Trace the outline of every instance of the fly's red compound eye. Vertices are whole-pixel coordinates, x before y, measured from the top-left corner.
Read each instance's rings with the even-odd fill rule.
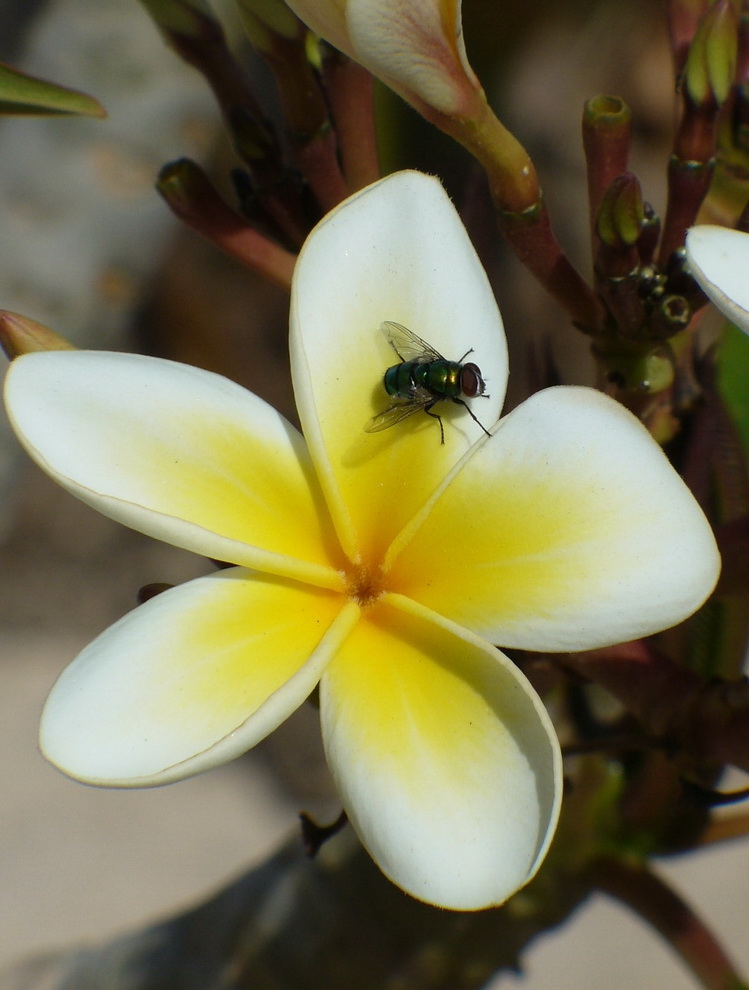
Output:
[[[461,367],[460,386],[462,394],[469,398],[484,394],[485,383],[483,379],[479,367],[470,361]]]

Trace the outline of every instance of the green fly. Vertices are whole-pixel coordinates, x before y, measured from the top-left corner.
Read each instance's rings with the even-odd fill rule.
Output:
[[[387,393],[396,401],[382,412],[372,418],[365,427],[366,432],[378,432],[395,425],[421,410],[439,422],[442,444],[444,444],[444,430],[442,418],[431,410],[437,403],[448,399],[464,407],[471,417],[486,434],[490,435],[463,399],[485,396],[485,382],[477,365],[471,362],[463,364],[463,359],[473,352],[471,348],[457,361],[448,361],[429,344],[403,325],[390,321],[384,321],[380,328],[401,362],[388,368],[382,382]]]

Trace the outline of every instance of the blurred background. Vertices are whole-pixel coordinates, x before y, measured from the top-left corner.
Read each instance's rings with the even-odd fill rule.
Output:
[[[25,460],[3,419],[0,425],[0,972],[19,957],[75,943],[93,942],[186,908],[265,857],[296,829],[302,808],[325,820],[339,812],[321,755],[316,714],[306,708],[246,758],[193,780],[155,791],[119,792],[90,789],[66,779],[46,764],[36,750],[40,708],[55,677],[91,638],[134,605],[138,588],[153,581],[178,583],[210,569],[208,563],[120,528],[65,495]],[[162,163],[187,155],[210,165],[228,157],[211,98],[200,78],[167,50],[137,0],[4,0],[0,4],[0,59],[96,96],[110,112],[106,120],[21,118],[0,120],[0,305],[51,326],[81,346],[143,350],[220,371],[253,389],[293,419],[286,349],[287,297],[176,224],[152,186]],[[650,0],[569,0],[564,5],[550,0],[464,0],[464,19],[470,58],[509,126],[521,136],[537,163],[560,238],[581,268],[587,221],[579,124],[583,100],[601,91],[621,94],[633,106],[636,129],[634,166],[656,207],[664,204],[664,165],[671,139],[673,86],[661,5]],[[653,934],[627,912],[601,897],[589,902],[564,929],[543,939],[524,960],[527,988],[692,988],[698,986]],[[548,335],[567,381],[586,382],[591,375],[585,341],[558,331],[564,320],[538,289],[495,245],[485,245],[516,361],[510,402],[524,391],[528,338]],[[746,972],[749,968],[749,923],[744,912],[749,850],[739,843],[658,866],[688,901],[698,906]],[[383,96],[381,111],[387,126],[385,170],[407,165],[438,171],[456,194],[467,182],[468,159],[401,104]],[[249,61],[260,87],[268,85],[261,67]],[[0,975],[1,990],[14,984]]]

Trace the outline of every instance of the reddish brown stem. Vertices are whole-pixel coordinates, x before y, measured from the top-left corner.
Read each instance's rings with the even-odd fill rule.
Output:
[[[686,98],[684,112],[668,167],[668,199],[659,259],[661,266],[665,267],[673,252],[683,246],[687,230],[695,221],[701,205],[709,189],[715,165],[714,158],[717,139],[717,118],[718,108],[715,103],[698,107]]]
[[[583,115],[583,143],[586,161],[589,206],[591,229],[595,232],[597,216],[604,195],[616,178],[627,171],[632,131],[632,116],[630,108],[617,96],[599,95],[586,103]]]
[[[649,641],[642,640],[604,649],[565,656],[561,663],[576,673],[603,686],[640,720],[648,733],[667,742],[701,765],[732,764],[749,772],[749,682],[743,679],[737,681],[707,680],[657,651]]]
[[[301,244],[308,232],[297,190],[288,181],[283,156],[274,131],[248,84],[228,45],[221,25],[213,17],[196,13],[200,28],[191,36],[163,28],[167,40],[177,53],[204,76],[217,99],[237,152],[245,164],[252,178],[254,192],[263,211],[274,224],[281,235],[294,244]]]
[[[499,213],[499,221],[502,231],[520,260],[534,275],[555,300],[561,305],[580,329],[588,333],[593,333],[602,325],[604,318],[603,308],[592,290],[568,259],[555,237],[545,204],[541,201],[534,209],[523,214]]]
[[[344,173],[349,191],[354,192],[376,180],[381,176],[376,136],[374,98],[374,79],[367,70],[338,52],[334,52],[325,59],[323,67],[325,86],[330,102]]]
[[[680,76],[685,66],[691,43],[694,37],[701,18],[707,7],[707,0],[668,0],[667,9],[668,26],[676,77]]]
[[[619,860],[605,859],[597,862],[590,872],[598,889],[617,899],[650,924],[671,946],[706,990],[731,990],[742,985],[742,979],[735,966],[713,933],[695,911],[687,904],[660,878],[642,866],[632,865]]]
[[[338,159],[336,135],[331,126],[326,102],[317,78],[307,58],[303,35],[290,39],[273,32],[267,48],[261,52],[272,69],[279,91],[285,124],[291,142],[293,158],[313,193],[322,213],[329,212],[348,195]]]
[[[311,139],[298,143],[295,149],[296,160],[302,174],[306,180],[322,212],[329,212],[347,197],[349,191],[341,171],[337,155],[337,136],[330,128],[325,128]]]
[[[173,212],[191,227],[246,266],[260,273],[269,280],[288,291],[295,262],[295,256],[252,228],[223,201],[199,166],[187,159],[165,166],[159,177],[157,188]]]

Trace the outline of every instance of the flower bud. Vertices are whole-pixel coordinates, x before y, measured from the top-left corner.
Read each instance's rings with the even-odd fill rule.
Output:
[[[146,8],[153,19],[160,29],[168,34],[176,34],[188,37],[201,37],[207,22],[213,19],[210,8],[204,0],[141,0],[142,5]]]
[[[690,47],[684,72],[685,89],[690,99],[697,105],[705,105],[713,101],[720,106],[727,98],[734,80],[737,59],[738,29],[736,16],[729,0],[716,0],[703,18]]]
[[[71,350],[75,349],[74,345],[44,325],[23,316],[3,310],[0,314],[0,346],[10,360],[25,354],[40,351],[63,350]]]
[[[640,184],[636,176],[628,172],[617,177],[611,184],[605,193],[599,209],[596,226],[598,235],[604,243],[610,247],[622,248],[633,246],[639,239],[645,219],[643,199]]]
[[[303,28],[284,0],[237,0],[237,4],[244,28],[252,45],[259,51],[265,54],[274,53],[274,35],[289,40],[293,40],[301,36]]]

